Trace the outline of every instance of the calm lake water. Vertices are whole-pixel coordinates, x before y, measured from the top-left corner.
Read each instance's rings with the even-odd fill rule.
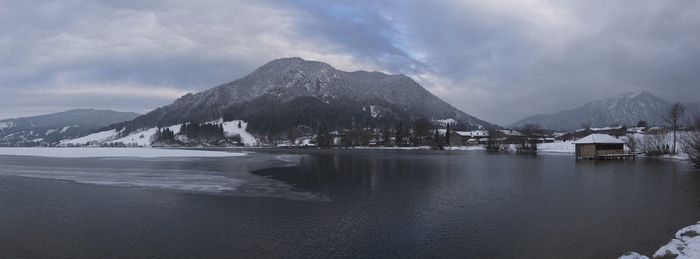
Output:
[[[317,150],[256,152],[244,157],[168,159],[91,159],[0,156],[0,258],[36,257],[43,258],[252,258],[402,257],[481,258],[615,258],[628,250],[650,254],[668,241],[677,230],[700,220],[700,172],[685,163],[650,159],[622,161],[576,161],[570,155],[539,155],[489,154],[479,151],[454,152],[417,151]]]

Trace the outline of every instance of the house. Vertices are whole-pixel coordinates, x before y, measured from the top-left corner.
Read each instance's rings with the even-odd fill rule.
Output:
[[[578,140],[574,141],[576,158],[579,159],[619,159],[631,156],[633,157],[633,155],[627,155],[624,151],[624,142],[610,135],[604,134],[591,134]]]
[[[489,136],[494,138],[494,139],[497,143],[506,144],[516,144],[523,143],[527,139],[525,135],[523,133],[513,130],[498,130],[494,132],[494,136]]]
[[[451,146],[470,145],[477,145],[485,141],[485,140],[489,135],[488,131],[480,130],[473,131],[455,131],[451,132],[448,141]]]
[[[627,132],[627,128],[623,126],[608,126],[610,127],[592,128],[588,128],[576,130],[573,135],[577,138],[580,138],[588,135],[596,133],[597,134],[604,134],[616,136],[622,136],[626,134]]]
[[[659,134],[666,134],[670,131],[668,129],[661,127],[649,127],[645,132],[645,134],[650,134],[654,135]]]

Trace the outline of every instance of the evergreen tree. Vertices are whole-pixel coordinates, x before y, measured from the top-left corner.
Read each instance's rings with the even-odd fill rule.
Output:
[[[447,123],[447,126],[445,138],[446,145],[450,146],[450,140],[449,142],[451,132],[450,129],[450,123]]]

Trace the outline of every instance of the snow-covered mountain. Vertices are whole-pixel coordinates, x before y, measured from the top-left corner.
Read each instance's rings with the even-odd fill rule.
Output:
[[[512,124],[511,127],[517,127],[529,123],[538,124],[548,129],[569,130],[577,129],[590,124],[591,127],[601,127],[613,125],[621,125],[632,126],[637,124],[641,120],[645,120],[650,125],[664,125],[663,117],[669,112],[670,103],[646,91],[637,91],[591,102],[579,107],[569,110],[548,114],[541,114],[528,117]],[[688,114],[694,113],[693,107],[689,107]]]
[[[249,123],[248,131],[255,134],[277,134],[299,126],[314,128],[323,127],[329,129],[349,128],[353,126],[366,127],[372,126],[377,127],[394,126],[401,122],[408,122],[420,118],[436,120],[452,119],[472,128],[489,127],[491,124],[467,114],[446,103],[433,95],[409,77],[402,75],[388,75],[383,73],[362,71],[348,72],[340,71],[325,63],[294,58],[284,58],[269,62],[243,78],[198,93],[185,95],[169,105],[154,110],[131,121],[117,124],[105,129],[124,129],[128,132],[160,126],[167,126],[190,122],[203,122],[215,120],[223,117],[225,121],[243,120]]]
[[[78,137],[89,133],[97,129],[116,123],[131,120],[141,114],[126,112],[120,112],[109,110],[83,109],[74,109],[69,111],[37,116],[0,120],[0,146],[28,146],[39,145],[56,142],[63,139]]]

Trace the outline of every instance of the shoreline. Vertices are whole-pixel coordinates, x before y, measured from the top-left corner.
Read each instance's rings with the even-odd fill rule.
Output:
[[[662,246],[653,254],[651,258],[672,258],[681,259],[700,258],[700,222],[697,222],[696,224],[682,228],[676,232],[673,239],[672,239],[666,244]],[[634,252],[628,252],[619,257],[619,259],[648,259],[651,257]]]

